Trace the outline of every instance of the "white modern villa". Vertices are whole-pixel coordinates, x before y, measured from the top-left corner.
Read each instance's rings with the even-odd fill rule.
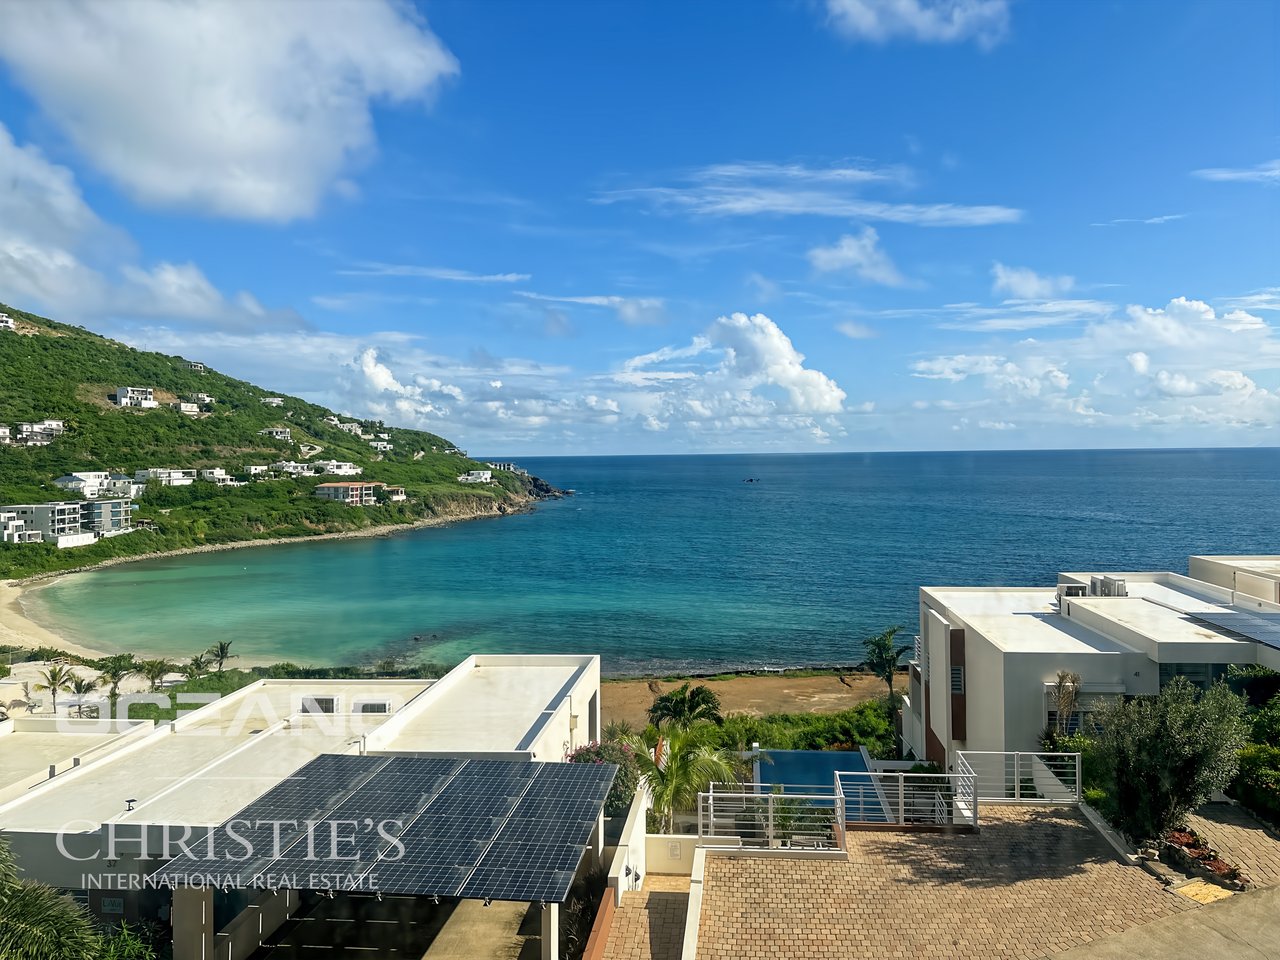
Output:
[[[1191,557],[1191,577],[1171,572],[1064,572],[1053,587],[921,587],[919,630],[903,708],[903,747],[915,756],[950,767],[959,751],[1032,751],[1040,749],[1040,733],[1057,719],[1051,692],[1060,670],[1078,673],[1081,678],[1076,714],[1064,723],[1073,729],[1101,697],[1158,693],[1163,684],[1180,674],[1203,686],[1225,675],[1230,664],[1258,664],[1280,670],[1280,649],[1268,642],[1268,624],[1280,615],[1280,557]]]
[[[277,930],[315,889],[304,865],[274,872],[279,882],[240,885],[226,893],[183,881],[188,866],[200,862],[206,836],[237,817],[259,817],[264,804],[284,819],[334,817],[346,832],[354,819],[396,820],[407,854],[378,877],[402,896],[543,902],[543,957],[558,957],[558,905],[576,873],[599,864],[604,852],[601,806],[613,774],[594,765],[563,765],[565,753],[600,737],[600,663],[596,656],[472,656],[438,680],[264,680],[202,706],[199,694],[174,723],[22,717],[0,723],[0,818],[24,875],[69,891],[107,922],[171,915],[176,960],[246,957]],[[554,849],[525,845],[517,862],[488,868],[489,858],[511,851],[499,838],[548,820],[575,824],[574,840]],[[360,862],[319,860],[321,866],[357,875],[379,861],[375,843]],[[287,859],[296,837],[267,839],[254,855]],[[455,820],[468,841],[459,847],[437,832]],[[217,860],[218,874],[250,869],[240,857]],[[487,843],[478,840],[482,822],[493,834]],[[457,864],[444,871],[428,869],[433,862]]]

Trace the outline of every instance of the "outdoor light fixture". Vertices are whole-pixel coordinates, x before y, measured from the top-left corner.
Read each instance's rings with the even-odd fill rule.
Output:
[[[547,908],[547,904],[545,900],[539,901],[539,906],[540,910],[545,911]]]
[[[126,806],[126,812],[133,811],[138,799],[135,798],[130,798],[125,800]]]
[[[440,898],[438,894],[432,896],[432,900],[434,905],[439,905],[440,901]]]
[[[631,867],[629,865],[624,868],[624,877],[630,878],[633,872]]]
[[[491,906],[492,898],[486,897],[483,902],[483,906],[487,908]]]
[[[327,898],[331,900],[335,899],[337,894],[332,890],[327,891]]]
[[[375,895],[377,902],[383,902],[383,897],[381,891],[376,891]]]

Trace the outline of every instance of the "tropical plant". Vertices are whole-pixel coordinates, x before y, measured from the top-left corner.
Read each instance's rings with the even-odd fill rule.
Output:
[[[118,654],[98,660],[99,678],[100,682],[107,685],[112,716],[114,717],[119,695],[119,686],[127,678],[138,672],[138,665],[133,654]]]
[[[1245,700],[1220,681],[1201,694],[1186,677],[1175,677],[1157,696],[1139,697],[1126,701],[1118,699],[1102,705],[1095,715],[1098,726],[1097,745],[1116,811],[1117,825],[1135,841],[1153,840],[1182,825],[1188,813],[1231,782],[1238,769],[1239,752],[1246,742]]]
[[[642,736],[632,738],[628,741],[634,750],[641,778],[652,796],[654,811],[662,821],[667,832],[674,831],[674,814],[695,809],[698,795],[713,782],[733,782],[734,760],[726,750],[715,746],[721,731],[713,723],[703,722],[685,727],[677,726],[661,732],[651,754]]]
[[[604,724],[602,739],[605,742],[615,742],[623,740],[635,732],[630,723],[624,720],[614,720]]]
[[[139,665],[139,671],[149,684],[149,689],[153,692],[157,691],[166,676],[174,670],[174,665],[167,660],[159,659],[143,660]]]
[[[155,960],[156,953],[139,931],[122,920],[119,925],[104,941],[101,960]]]
[[[1252,732],[1251,739],[1256,743],[1280,748],[1280,695],[1276,695],[1264,706],[1255,711],[1252,717]]]
[[[902,628],[896,625],[866,640],[864,644],[864,664],[870,672],[886,682],[888,689],[888,698],[891,706],[894,702],[894,679],[902,656],[912,649],[911,645],[899,645],[895,643],[896,635]]]
[[[100,960],[102,943],[89,916],[75,901],[49,886],[19,879],[16,866],[7,839],[0,837],[0,957],[15,960]]]
[[[635,796],[640,777],[640,769],[635,749],[629,742],[605,741],[584,745],[566,756],[566,760],[571,763],[600,764],[608,763],[615,764],[618,769],[604,805],[604,814],[609,817],[626,815]]]
[[[202,653],[192,656],[187,663],[181,667],[181,671],[187,680],[196,680],[208,672],[209,665],[209,661],[206,655]]]
[[[1055,733],[1057,737],[1065,737],[1069,732],[1070,719],[1076,710],[1082,679],[1080,673],[1059,670],[1050,696],[1056,713]]]
[[[207,653],[209,660],[213,663],[218,674],[222,674],[226,663],[233,659],[238,659],[237,655],[231,653],[230,650],[233,641],[219,641],[208,649]]]
[[[75,674],[70,668],[64,665],[54,663],[39,674],[40,682],[36,684],[34,689],[38,692],[50,692],[52,705],[52,712],[56,715],[58,693],[70,690]]]
[[[70,693],[82,699],[76,703],[76,717],[83,717],[84,706],[82,698],[94,692],[99,686],[100,678],[80,675],[75,675],[70,684]]]
[[[648,716],[651,723],[659,727],[663,726],[688,727],[698,722],[707,721],[718,724],[722,721],[719,697],[705,685],[692,686],[687,682],[676,689],[657,695],[648,711]]]

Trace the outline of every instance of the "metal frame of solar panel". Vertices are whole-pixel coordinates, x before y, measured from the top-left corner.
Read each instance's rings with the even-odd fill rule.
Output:
[[[1186,615],[1220,630],[1226,630],[1275,649],[1280,649],[1280,614],[1272,614],[1235,611],[1213,612],[1197,612]]]
[[[343,877],[351,888],[397,894],[541,902],[564,901],[616,773],[614,765],[549,763],[445,757],[321,755],[221,825],[213,845],[175,858],[155,875],[177,885],[193,876],[233,877],[237,887],[275,886],[307,890],[316,876]],[[372,825],[344,835],[341,856],[316,856],[317,843],[331,846],[333,823]],[[262,855],[244,859],[246,845]]]

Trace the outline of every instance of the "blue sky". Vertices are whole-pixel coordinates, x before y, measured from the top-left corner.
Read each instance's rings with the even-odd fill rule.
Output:
[[[512,2],[156,3],[54,1],[0,5],[0,299],[362,415],[433,430],[487,455],[1276,444],[1280,421],[1280,7],[1269,3],[1072,3],[989,0],[799,0],[771,3]]]

